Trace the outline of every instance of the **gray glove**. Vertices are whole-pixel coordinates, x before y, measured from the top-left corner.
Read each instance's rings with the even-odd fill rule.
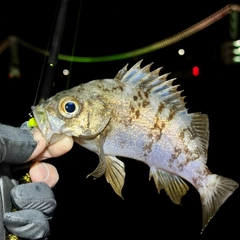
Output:
[[[11,195],[13,204],[19,211],[9,212],[4,213],[4,224],[8,231],[12,233],[21,238],[30,239],[38,239],[47,237],[49,234],[49,225],[48,220],[52,218],[54,211],[56,207],[56,202],[52,190],[44,183],[30,183],[18,185],[14,187],[11,191]]]
[[[33,137],[33,136],[25,122],[20,128],[17,128],[0,124],[0,240],[5,240],[8,233],[8,231],[21,238],[34,240],[35,239],[47,239],[49,232],[49,225],[48,220],[52,217],[56,204],[52,190],[44,183],[28,183],[19,185],[18,181],[14,179],[10,170],[10,165],[21,164],[32,154],[37,144]],[[19,210],[12,213],[12,208],[16,208]]]

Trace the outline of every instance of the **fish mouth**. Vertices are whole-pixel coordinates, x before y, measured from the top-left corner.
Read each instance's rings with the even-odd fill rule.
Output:
[[[37,123],[38,127],[42,133],[46,140],[48,144],[52,144],[58,141],[63,138],[64,138],[65,135],[63,131],[65,124],[65,122],[58,118],[48,113],[42,105],[39,105],[35,107],[32,107],[32,112],[35,119]]]
[[[51,130],[51,126],[49,120],[48,122],[48,117],[46,112],[43,107],[39,105],[40,106],[32,107],[32,112],[35,119],[37,123],[37,125],[40,130],[48,143],[50,142],[53,134]]]

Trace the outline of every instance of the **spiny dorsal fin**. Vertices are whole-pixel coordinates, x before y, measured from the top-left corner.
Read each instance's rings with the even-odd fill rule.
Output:
[[[115,78],[116,79],[121,81],[122,82],[129,82],[129,81],[132,77],[133,76],[137,73],[138,73],[142,72],[139,70],[141,70],[140,65],[143,60],[142,60],[138,62],[137,62],[131,69],[127,71],[127,66],[129,65],[125,65],[124,68],[119,71]]]
[[[179,177],[175,175],[168,173],[162,170],[151,167],[150,170],[149,181],[153,175],[155,184],[159,193],[162,188],[164,188],[167,194],[170,198],[175,204],[180,204],[181,202],[181,198],[185,195],[189,188],[187,184]]]
[[[203,156],[205,156],[205,161],[207,161],[207,155],[209,139],[209,123],[208,116],[205,114],[197,113],[193,113],[189,115],[193,116],[192,117],[191,125],[193,130],[197,136],[196,140],[197,139],[199,147]]]
[[[119,71],[114,80],[120,81],[123,83],[128,84],[134,87],[138,86],[145,92],[155,97],[160,101],[171,105],[171,107],[180,110],[185,110],[185,104],[183,100],[184,99],[181,95],[181,91],[177,91],[178,85],[173,85],[173,81],[177,78],[167,80],[167,78],[170,73],[167,73],[159,76],[159,73],[162,68],[160,68],[150,71],[150,68],[153,63],[149,64],[142,68],[140,67],[142,60],[141,60],[132,67],[127,71],[127,64],[123,69]]]
[[[127,71],[128,64],[126,64],[117,74],[114,79],[120,81],[121,81],[121,80],[126,73]]]

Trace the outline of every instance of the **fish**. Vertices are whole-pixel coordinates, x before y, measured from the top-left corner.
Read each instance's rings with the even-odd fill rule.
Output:
[[[89,150],[96,153],[99,157],[99,163],[95,170],[87,176],[98,178],[105,174],[106,180],[121,198],[126,175],[124,162],[119,159],[123,157],[143,162],[149,166],[149,178],[154,180],[158,193],[163,189],[174,204],[181,204],[181,199],[189,189],[188,183],[194,186],[200,195],[202,210],[202,232],[220,207],[240,185],[231,179],[212,173],[207,166],[209,138],[209,122],[208,115],[200,112],[189,113],[182,95],[182,91],[178,90],[179,85],[174,84],[175,78],[168,79],[170,73],[160,74],[161,67],[151,70],[152,62],[141,68],[142,59],[128,69],[128,63],[118,72],[114,78],[98,79],[81,84],[70,89],[59,92],[45,101],[32,107],[32,113],[41,131],[50,145],[65,136],[72,136],[76,143]]]

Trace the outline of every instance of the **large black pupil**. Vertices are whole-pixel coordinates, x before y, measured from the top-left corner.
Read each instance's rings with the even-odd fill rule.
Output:
[[[73,102],[69,102],[65,104],[65,110],[69,113],[70,113],[74,112],[76,108],[74,103]]]

